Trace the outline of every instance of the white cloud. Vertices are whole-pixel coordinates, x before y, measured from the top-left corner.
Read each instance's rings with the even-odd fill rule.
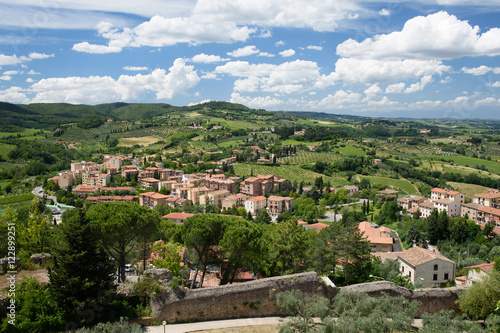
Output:
[[[30,90],[36,94],[31,102],[51,102],[84,103],[93,104],[117,101],[127,101],[137,99],[145,92],[154,92],[157,99],[170,99],[177,95],[184,94],[186,90],[197,85],[200,79],[194,70],[192,66],[187,66],[182,59],[176,59],[172,67],[170,67],[168,73],[163,69],[156,69],[151,73],[146,75],[138,74],[134,76],[122,75],[116,80],[108,76],[72,77],[43,79],[32,85]]]
[[[8,70],[10,71],[6,71],[2,74],[6,75],[10,75],[8,76],[20,74],[22,72],[15,70]]]
[[[260,52],[254,45],[248,45],[246,46],[238,49],[231,52],[228,52],[227,55],[234,57],[241,57],[248,56],[252,55],[257,54]]]
[[[289,94],[303,92],[318,88],[325,88],[334,83],[337,77],[335,73],[327,76],[321,75],[317,63],[309,61],[296,60],[278,65],[270,64],[249,64],[248,62],[240,61],[229,62],[221,66],[216,67],[213,73],[224,74],[228,74],[237,77],[244,77],[235,82],[234,90],[240,92],[271,92]]]
[[[491,87],[498,88],[500,87],[500,81],[497,81],[488,85]]]
[[[361,98],[361,94],[352,92],[351,91],[337,90],[333,95],[331,94],[316,103],[315,108],[326,108],[324,109],[341,108],[347,104],[352,104],[360,102]]]
[[[483,65],[480,66],[475,68],[472,68],[462,67],[462,72],[466,73],[467,74],[471,74],[475,76],[480,76],[486,74],[491,71],[495,72],[495,74],[496,74],[500,73],[500,67],[498,68],[493,68]]]
[[[213,73],[206,73],[200,77],[203,79],[218,79],[217,75]]]
[[[275,57],[275,55],[273,54],[271,54],[267,52],[261,52],[257,55],[259,56],[266,57]]]
[[[440,83],[445,84],[452,82],[452,78],[449,76],[445,77],[444,79],[440,80]]]
[[[31,75],[37,75],[41,73],[35,71],[32,69],[26,74]]]
[[[420,82],[414,83],[409,86],[411,87],[406,88],[404,91],[404,93],[412,93],[423,90],[427,84],[431,83],[433,80],[431,75],[424,75],[426,76],[422,77]]]
[[[360,42],[350,39],[338,45],[337,54],[343,57],[350,57],[364,59],[396,59],[400,58],[415,59],[448,59],[466,56],[489,56],[500,55],[500,28],[493,28],[481,34],[478,26],[473,27],[466,21],[462,21],[444,11],[426,16],[417,16],[407,21],[401,31],[397,31],[384,35],[378,35]]]
[[[382,89],[377,85],[379,84],[374,84],[364,90],[364,93],[367,95],[375,95],[382,92]]]
[[[387,16],[391,15],[391,11],[389,9],[385,8],[381,9],[378,13],[379,13],[379,15],[383,16]]]
[[[191,58],[191,61],[197,63],[204,63],[206,64],[211,63],[215,63],[228,61],[231,59],[227,58],[223,58],[217,55],[208,55],[204,53],[200,53],[202,54],[195,55],[195,56]]]
[[[149,69],[146,67],[129,66],[124,66],[123,69],[129,71],[144,71]]]
[[[278,53],[283,57],[289,57],[295,55],[295,50],[291,49],[287,49],[289,50],[285,50],[281,52]]]
[[[401,82],[399,83],[397,83],[389,85],[386,88],[385,93],[401,93],[405,87],[405,83]]]
[[[5,81],[9,81],[13,78],[11,76],[7,75],[2,75],[1,77],[0,75],[0,80]]]
[[[31,78],[27,78],[25,81],[28,83],[32,83],[35,81]]]
[[[13,65],[18,64],[22,62],[22,60],[15,55],[10,56],[2,54],[0,54],[0,66],[7,65]]]
[[[195,103],[189,103],[188,106],[192,106],[202,104],[207,103],[211,101],[210,99],[205,99],[205,100]]]
[[[266,108],[279,106],[284,104],[284,101],[274,98],[270,96],[260,97],[254,97],[254,98],[246,96],[242,96],[238,93],[232,92],[230,102],[235,103],[239,103],[251,108]]]
[[[373,101],[373,100],[368,101],[368,105],[377,106],[383,106],[394,105],[398,104],[398,103],[394,101],[390,101],[387,97],[388,96],[383,96],[381,100],[377,101]]]
[[[7,89],[2,91],[0,89],[0,100],[12,103],[16,103],[25,104],[29,102],[29,98],[26,95],[23,89],[19,87],[11,87]]]
[[[275,46],[279,47],[277,46],[284,46],[285,44],[286,43],[282,40],[281,40],[277,42],[276,41]]]
[[[79,52],[94,54],[99,54],[118,53],[122,51],[122,48],[117,46],[102,45],[90,44],[87,42],[82,42],[73,45],[72,50]]]
[[[29,60],[38,60],[50,58],[54,57],[54,54],[50,54],[50,55],[42,53],[32,52],[28,55]]]
[[[320,51],[324,49],[323,48],[322,46],[309,45],[308,47],[307,45],[307,49]]]
[[[341,58],[335,63],[336,71],[340,77],[345,82],[349,84],[359,84],[389,82],[397,82],[402,80],[417,79],[426,75],[441,74],[450,70],[449,66],[443,65],[441,61],[437,60],[415,60],[411,59],[401,60],[387,60],[365,59]]]

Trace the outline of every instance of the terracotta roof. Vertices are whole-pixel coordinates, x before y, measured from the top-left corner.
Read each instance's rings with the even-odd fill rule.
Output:
[[[493,215],[500,216],[500,209],[498,209],[486,206],[487,207],[480,208],[479,210],[483,212],[489,213]]]
[[[490,274],[494,271],[493,270],[495,262],[491,262],[493,263],[489,263],[477,265],[465,267],[463,268],[468,269],[474,269],[478,268],[482,271],[489,275]]]
[[[453,202],[454,202],[453,200],[445,199],[439,199],[434,201],[437,203],[440,203],[446,205],[448,205],[452,203]]]
[[[414,267],[418,266],[427,262],[434,260],[441,260],[449,262],[454,263],[453,261],[442,255],[438,252],[433,251],[419,247],[413,247],[398,254],[398,258],[408,263]]]
[[[398,191],[389,189],[385,189],[385,190],[378,191],[377,194],[386,195],[396,195],[400,192]]]
[[[485,206],[477,203],[465,203],[461,205],[464,207],[465,207],[478,210],[484,207]]]
[[[315,224],[311,224],[307,225],[311,228],[312,228],[316,229],[321,230],[327,227],[329,227],[329,225],[328,224],[320,223],[313,223]]]
[[[245,184],[247,182],[252,182],[259,181],[262,179],[255,177],[251,177],[244,180]]]
[[[421,201],[426,200],[426,198],[421,196],[412,196],[411,199],[413,201]]]
[[[267,200],[267,198],[263,196],[255,196],[257,197],[253,197],[248,200],[250,200],[254,202],[263,201],[263,200]]]
[[[370,222],[363,221],[365,222],[360,222],[358,227],[361,232],[366,236],[371,244],[393,244],[394,242],[393,238],[387,233],[391,233],[389,228],[374,228]]]
[[[419,203],[419,207],[429,208],[430,209],[434,209],[435,207],[434,202],[430,201],[425,201],[427,202],[424,202],[420,204]]]
[[[488,192],[484,193],[475,194],[474,197],[482,198],[487,199],[496,198],[500,198],[500,192],[496,193]]]
[[[431,190],[431,192],[435,192],[444,194],[447,193],[447,190],[439,188],[435,188]]]
[[[418,207],[414,206],[416,207],[413,207],[407,210],[407,214],[408,213],[412,214],[418,211]]]

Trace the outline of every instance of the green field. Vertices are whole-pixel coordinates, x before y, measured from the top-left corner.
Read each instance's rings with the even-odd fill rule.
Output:
[[[472,198],[475,194],[482,193],[486,192],[489,188],[483,186],[471,184],[461,183],[452,182],[448,182],[448,184],[458,191],[464,193],[467,197]]]
[[[15,203],[26,201],[31,201],[34,197],[35,196],[31,193],[26,193],[24,194],[23,194],[7,196],[0,197],[0,205],[6,205],[10,204]]]
[[[269,166],[250,164],[234,164],[234,170],[236,174],[249,177],[253,169],[253,175],[256,176],[259,174],[271,174],[285,178],[291,181],[297,181],[299,184],[302,180],[307,184],[313,184],[316,178],[323,176],[324,182],[330,181],[332,186],[342,186],[348,184],[347,180],[344,178],[328,177],[312,171],[303,169],[298,166],[292,165]]]
[[[397,188],[407,193],[407,194],[414,195],[419,194],[417,190],[413,184],[409,181],[405,179],[395,179],[383,177],[373,176],[358,176],[361,178],[365,178],[369,179],[372,184],[376,184],[383,185],[390,188]]]
[[[311,142],[298,141],[296,140],[288,139],[280,142],[285,145],[298,145],[311,146],[318,143],[321,143],[321,141]]]
[[[303,164],[305,163],[310,164],[315,163],[320,161],[327,163],[331,163],[339,160],[340,158],[339,156],[332,153],[323,153],[311,152],[299,151],[293,156],[287,157],[280,161],[283,162],[287,162],[291,164]]]
[[[344,147],[336,148],[335,151],[342,155],[347,156],[365,156],[366,154],[367,153],[363,150],[359,148],[352,146],[348,146]]]
[[[500,163],[494,161],[490,161],[476,158],[461,156],[448,156],[434,155],[426,154],[420,156],[424,157],[428,157],[427,158],[435,160],[443,158],[447,161],[453,161],[456,165],[474,167],[477,165],[485,165],[488,170],[493,173],[500,174]]]
[[[8,144],[2,143],[0,143],[0,155],[1,155],[3,159],[7,159],[9,153],[16,148],[16,146]]]

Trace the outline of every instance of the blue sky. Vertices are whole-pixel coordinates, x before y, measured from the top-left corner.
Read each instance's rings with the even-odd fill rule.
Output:
[[[54,0],[0,0],[0,99],[12,103],[36,103],[59,102],[82,104],[95,104],[115,102],[159,102],[182,106],[210,100],[229,101],[268,110],[307,111],[394,117],[421,117],[467,119],[475,118],[500,119],[500,0],[419,0],[410,2],[359,0],[182,0],[105,1],[89,0],[58,1]]]

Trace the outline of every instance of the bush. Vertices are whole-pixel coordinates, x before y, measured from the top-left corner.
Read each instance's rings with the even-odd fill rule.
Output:
[[[459,298],[459,308],[470,316],[477,319],[484,319],[494,312],[496,305],[500,300],[500,272],[493,272],[491,276],[483,280],[482,283],[475,284],[462,293]]]
[[[75,333],[141,333],[143,332],[141,328],[138,324],[129,324],[125,319],[127,318],[120,318],[120,322],[110,323],[100,323],[95,326],[91,328],[84,328],[77,331]]]

